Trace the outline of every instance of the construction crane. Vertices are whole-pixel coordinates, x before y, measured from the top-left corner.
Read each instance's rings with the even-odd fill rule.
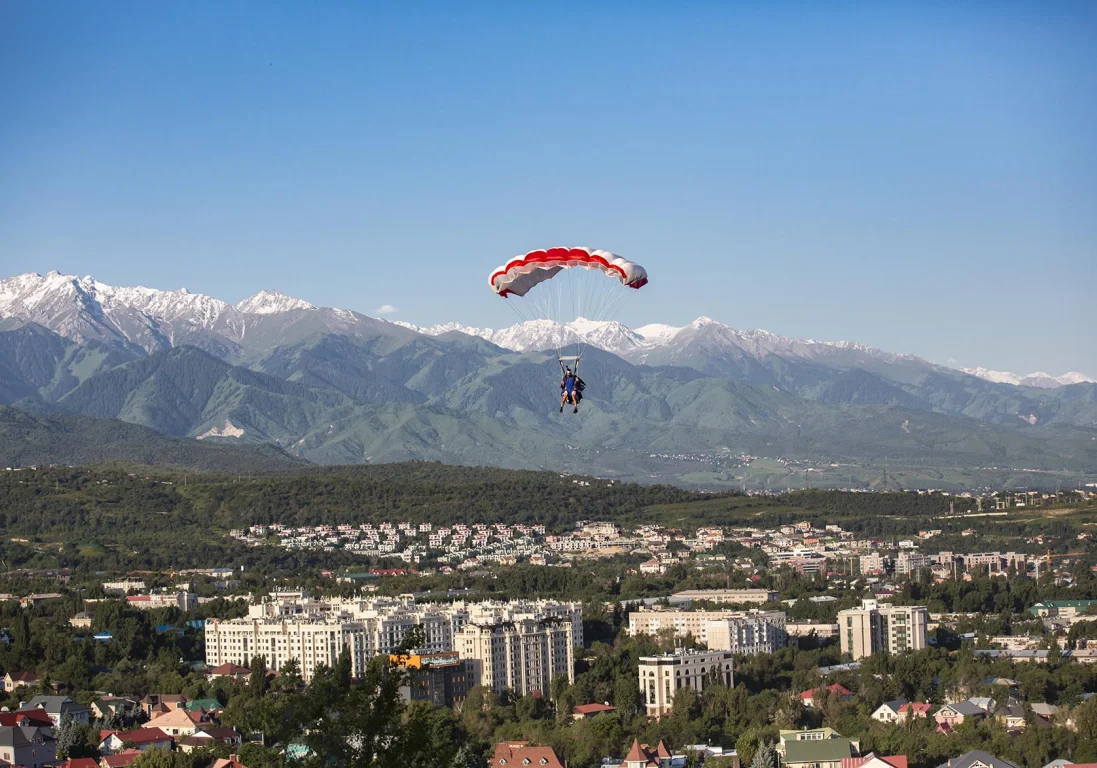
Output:
[[[1060,554],[1052,554],[1052,550],[1048,548],[1046,555],[1042,556],[1045,562],[1045,572],[1050,572],[1051,568],[1051,560],[1054,559],[1074,557],[1085,557],[1088,553],[1084,552],[1080,552]],[[1035,574],[1034,578],[1039,579],[1039,571],[1040,557],[1034,559],[1035,570]]]

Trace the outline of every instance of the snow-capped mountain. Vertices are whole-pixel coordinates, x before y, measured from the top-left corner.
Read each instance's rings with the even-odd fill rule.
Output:
[[[646,341],[635,332],[620,323],[609,321],[595,321],[579,318],[574,321],[563,324],[548,320],[532,320],[498,330],[465,326],[454,322],[422,327],[399,321],[396,324],[430,336],[439,336],[453,331],[482,338],[505,349],[522,352],[546,350],[571,346],[573,353],[575,345],[589,345],[624,356],[645,347]]]
[[[209,332],[228,340],[240,339],[246,333],[250,318],[293,310],[313,309],[308,302],[264,290],[236,305],[202,294],[191,293],[186,288],[170,291],[139,287],[118,287],[100,282],[89,276],[79,277],[52,271],[44,275],[31,273],[0,280],[0,319],[12,317],[37,323],[65,337],[80,343],[94,341],[136,346],[148,351],[168,348],[199,333]]]
[[[274,291],[262,290],[254,295],[237,303],[234,308],[239,312],[247,314],[270,314],[298,310],[310,310],[316,308],[309,302]]]
[[[1088,382],[1097,382],[1096,378],[1074,371],[1058,376],[1054,376],[1044,372],[1036,372],[1025,375],[1020,375],[1010,372],[999,371],[979,367],[975,368],[959,368],[965,373],[997,383],[1004,383],[1019,386],[1027,386],[1048,389],[1054,389],[1059,387]]]
[[[433,337],[455,332],[482,338],[500,347],[521,352],[559,349],[564,355],[574,354],[580,344],[603,349],[638,364],[686,366],[706,373],[769,385],[775,367],[797,365],[802,375],[808,376],[805,366],[824,366],[829,369],[870,371],[881,374],[895,366],[916,368],[923,373],[949,371],[912,355],[891,353],[852,341],[834,342],[791,338],[759,329],[739,330],[704,316],[684,326],[648,324],[633,330],[617,322],[579,319],[563,324],[547,320],[534,320],[499,329],[466,326],[455,322],[425,327],[373,319],[350,311],[316,307],[309,302],[266,289],[235,304],[184,289],[169,291],[138,287],[117,287],[89,278],[52,272],[45,275],[26,274],[0,280],[0,319],[12,317],[36,323],[78,343],[94,341],[128,348],[132,353],[151,352],[183,344],[198,346],[226,358],[244,354],[241,349],[269,348],[325,333],[354,336],[385,334],[398,326]],[[993,382],[1048,389],[1097,380],[1075,371],[1056,377],[1042,372],[1024,375],[972,367],[962,372]]]

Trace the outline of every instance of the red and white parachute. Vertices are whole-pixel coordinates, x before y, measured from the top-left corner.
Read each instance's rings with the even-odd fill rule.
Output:
[[[534,287],[557,276],[562,270],[577,267],[601,272],[628,287],[638,289],[648,283],[647,271],[640,265],[607,251],[578,247],[558,247],[541,250],[534,250],[509,261],[492,272],[489,281],[492,290],[504,298],[513,295],[523,297]]]
[[[593,321],[597,323],[612,320],[631,295],[631,289],[639,289],[648,283],[647,271],[641,265],[607,251],[581,247],[557,247],[540,250],[534,250],[510,260],[490,273],[489,284],[494,293],[505,298],[522,300],[508,302],[524,321],[539,319],[554,321],[554,341],[559,353],[563,347],[575,347],[575,361],[581,356],[584,344],[566,326],[577,321]]]

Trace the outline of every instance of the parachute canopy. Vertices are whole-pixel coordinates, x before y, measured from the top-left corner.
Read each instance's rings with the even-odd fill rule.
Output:
[[[559,247],[532,251],[512,259],[489,274],[489,285],[498,296],[518,299],[506,303],[524,321],[551,321],[551,326],[540,325],[541,331],[548,330],[548,336],[542,337],[547,345],[555,346],[562,362],[565,348],[577,366],[586,344],[577,324],[589,329],[608,324],[634,293],[624,288],[639,289],[648,283],[648,274],[642,266],[610,252],[581,247]]]
[[[607,251],[578,247],[559,247],[532,251],[509,261],[492,272],[489,281],[492,291],[505,298],[511,295],[522,297],[537,285],[556,276],[563,270],[576,267],[600,272],[630,288],[639,289],[648,282],[647,272],[642,266]]]

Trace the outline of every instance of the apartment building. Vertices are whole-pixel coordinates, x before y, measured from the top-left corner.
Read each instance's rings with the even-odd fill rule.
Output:
[[[727,651],[737,654],[749,654],[774,653],[787,646],[786,615],[782,611],[762,614],[724,618],[707,622],[705,632],[706,644],[711,651]]]
[[[568,649],[583,642],[581,604],[545,600],[417,605],[412,598],[385,598],[314,600],[305,593],[276,594],[259,604],[250,606],[248,618],[208,622],[206,630],[206,663],[212,667],[227,663],[249,665],[254,655],[265,655],[268,667],[278,670],[291,658],[298,659],[306,682],[319,664],[332,664],[344,648],[351,654],[352,674],[358,675],[373,656],[399,651],[409,630],[420,626],[424,640],[415,652],[427,655],[460,651],[458,637],[468,625],[488,626],[552,620],[568,630]]]
[[[861,608],[839,611],[838,618],[840,643],[842,652],[855,660],[879,652],[894,654],[909,650],[920,650],[926,648],[927,638],[928,610],[922,606],[897,606],[879,603],[875,600],[864,600]]]
[[[689,687],[700,693],[713,679],[718,679],[731,688],[734,684],[732,653],[725,651],[698,651],[679,648],[675,652],[657,656],[639,657],[639,684],[645,705],[647,717],[659,718],[671,712],[676,691],[684,687]]]
[[[367,646],[365,626],[360,622],[336,617],[301,617],[292,619],[245,618],[230,620],[208,619],[205,627],[206,649],[206,664],[211,667],[229,663],[247,666],[255,656],[263,656],[269,669],[276,671],[281,669],[292,659],[297,660],[303,680],[310,681],[318,665],[332,666],[344,650],[350,654],[352,676],[362,676],[369,660],[374,654]]]
[[[703,600],[721,604],[731,604],[748,603],[761,604],[778,601],[779,592],[763,589],[696,589],[676,593],[671,596],[679,601],[690,600],[699,601]]]
[[[668,630],[678,637],[691,636],[713,650],[724,650],[746,654],[775,652],[787,645],[786,615],[783,611],[685,610],[633,610],[628,617],[630,635],[647,634],[653,636]]]
[[[556,618],[524,619],[513,622],[483,624],[467,623],[456,636],[455,645],[460,658],[474,662],[475,674],[483,686],[497,692],[509,690],[520,696],[530,694],[549,695],[551,681],[557,677],[566,677],[570,682],[574,682],[574,651],[570,621]]]
[[[919,570],[930,567],[931,563],[930,558],[923,554],[915,551],[900,551],[897,556],[896,561],[896,574],[909,576]]]

